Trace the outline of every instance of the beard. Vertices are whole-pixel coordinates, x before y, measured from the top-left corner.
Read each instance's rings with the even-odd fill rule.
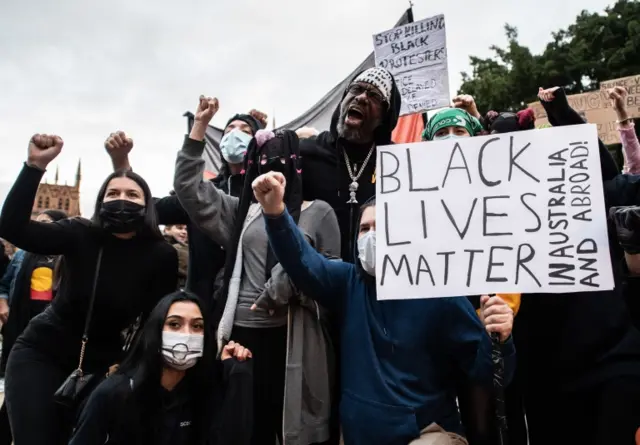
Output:
[[[340,116],[337,125],[338,136],[350,142],[358,143],[367,142],[363,139],[371,139],[370,137],[366,137],[367,129],[367,122],[363,121],[356,127],[348,126],[345,122],[347,118],[348,111],[350,103],[345,104],[343,103],[340,110]]]

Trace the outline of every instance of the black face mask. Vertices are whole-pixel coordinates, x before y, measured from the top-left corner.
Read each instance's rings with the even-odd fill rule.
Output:
[[[107,202],[103,202],[100,211],[100,217],[103,224],[103,228],[113,233],[127,233],[139,231],[144,226],[145,210],[145,206],[126,200],[119,199]]]

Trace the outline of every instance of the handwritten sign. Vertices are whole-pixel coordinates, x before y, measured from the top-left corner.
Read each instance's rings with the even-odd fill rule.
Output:
[[[597,125],[599,138],[607,145],[620,143],[620,135],[617,129],[617,115],[612,106],[607,90],[619,86],[624,86],[629,94],[627,98],[627,110],[629,117],[640,118],[640,75],[600,82],[600,90],[567,96],[568,103],[573,109],[581,113],[587,122]],[[528,103],[528,107],[533,109],[536,117],[536,128],[545,128],[550,125],[545,111],[540,102]]]
[[[376,61],[376,65],[386,69],[393,74],[402,96],[402,105],[400,115],[412,114],[448,106],[450,102],[447,56],[445,20],[443,14],[417,22],[410,23],[375,35],[373,37]]]
[[[571,108],[582,114],[584,119],[588,122],[597,125],[598,137],[607,145],[616,144],[620,144],[620,136],[618,131],[616,122],[617,116],[611,105],[610,100],[606,91],[596,91],[585,93],[566,96]],[[536,128],[544,128],[550,126],[547,115],[542,105],[538,102],[535,102],[527,105],[533,109],[536,117]]]
[[[561,293],[612,289],[614,285],[610,260],[596,125],[581,125],[451,140],[379,147],[377,159],[376,244],[376,278],[379,299],[403,299],[474,295],[488,293]]]

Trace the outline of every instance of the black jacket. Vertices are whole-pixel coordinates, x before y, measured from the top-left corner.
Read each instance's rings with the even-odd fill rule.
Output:
[[[198,393],[197,397],[206,397],[214,404],[213,417],[207,425],[211,425],[210,437],[196,443],[198,433],[196,429],[198,410],[185,377],[171,393],[158,385],[159,399],[160,404],[147,428],[143,428],[140,419],[146,414],[136,401],[132,399],[133,389],[136,383],[129,376],[117,373],[103,381],[92,393],[83,409],[69,445],[131,445],[135,444],[172,445],[248,445],[250,440],[253,404],[252,395],[252,361],[240,362],[235,359],[222,361],[224,380],[220,381],[216,393],[208,395]]]
[[[540,390],[550,390],[554,388],[574,390],[626,375],[637,375],[640,371],[640,333],[634,328],[623,296],[621,266],[623,255],[616,239],[615,228],[609,226],[609,244],[616,288],[610,291],[586,292],[566,294],[524,294],[516,321],[519,335],[514,337],[518,351],[518,368],[532,396]],[[622,175],[604,145],[600,142],[600,157],[606,208],[613,206],[640,204],[640,176]],[[558,90],[555,101],[543,104],[553,126],[580,124],[584,122],[578,114],[570,108],[563,90]]]
[[[353,262],[353,246],[354,232],[358,216],[359,206],[347,204],[349,197],[349,185],[351,181],[344,157],[343,148],[347,154],[354,170],[359,171],[368,153],[368,149],[354,149],[345,145],[338,136],[337,125],[340,114],[340,103],[333,114],[330,129],[314,137],[300,141],[302,164],[303,197],[307,201],[318,199],[329,203],[336,213],[340,228],[342,243],[341,247],[342,257],[345,261]],[[376,131],[375,142],[377,146],[392,144],[391,137],[399,116],[401,101],[400,93],[394,81],[391,102],[382,123]],[[367,164],[359,181],[359,186],[356,196],[360,205],[375,195],[375,182],[376,152],[374,151]],[[342,98],[346,96],[346,90]]]
[[[212,309],[216,277],[225,264],[225,253],[221,246],[214,242],[191,223],[187,214],[174,194],[155,201],[159,224],[166,225],[183,224],[187,226],[189,251],[189,256],[186,288],[195,294]],[[242,192],[244,176],[240,175],[235,175],[229,178],[219,176],[213,180],[217,187],[232,196],[240,197]]]

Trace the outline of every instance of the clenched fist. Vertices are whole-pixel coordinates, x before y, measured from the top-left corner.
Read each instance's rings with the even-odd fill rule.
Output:
[[[123,131],[116,131],[118,132],[111,133],[104,143],[105,148],[107,152],[112,159],[123,159],[127,157],[131,151],[134,144],[132,139],[128,137]]]
[[[452,100],[454,108],[458,108],[462,109],[466,111],[471,115],[475,117],[480,118],[481,116],[478,110],[473,96],[466,94],[456,96]]]
[[[616,86],[615,88],[608,90],[608,95],[611,100],[612,106],[616,112],[619,121],[624,121],[628,119],[626,107],[626,99],[628,95],[626,88],[620,86]]]
[[[61,137],[56,135],[36,134],[29,141],[27,165],[37,168],[44,171],[47,167],[49,163],[59,155],[62,149],[64,143]]]
[[[268,122],[267,121],[268,117],[267,114],[255,109],[253,109],[249,112],[249,116],[250,115],[256,119],[259,123],[261,123],[263,128],[266,128]]]
[[[211,120],[217,112],[219,108],[219,102],[217,98],[206,97],[202,95],[200,97],[198,106],[195,115],[195,121],[203,125],[208,125]]]
[[[231,358],[235,358],[239,361],[245,361],[252,358],[252,354],[250,350],[244,347],[240,344],[233,341],[230,341],[225,347],[224,345],[221,355],[221,361],[227,360]]]
[[[514,313],[505,301],[499,296],[482,295],[481,300],[482,308],[480,314],[481,319],[488,333],[498,333],[500,337],[500,342],[505,342],[511,334],[513,327]]]
[[[281,173],[272,171],[262,175],[255,179],[252,184],[253,191],[256,198],[261,205],[265,214],[271,216],[279,216],[284,212],[285,206],[283,202],[286,184],[286,179]]]

